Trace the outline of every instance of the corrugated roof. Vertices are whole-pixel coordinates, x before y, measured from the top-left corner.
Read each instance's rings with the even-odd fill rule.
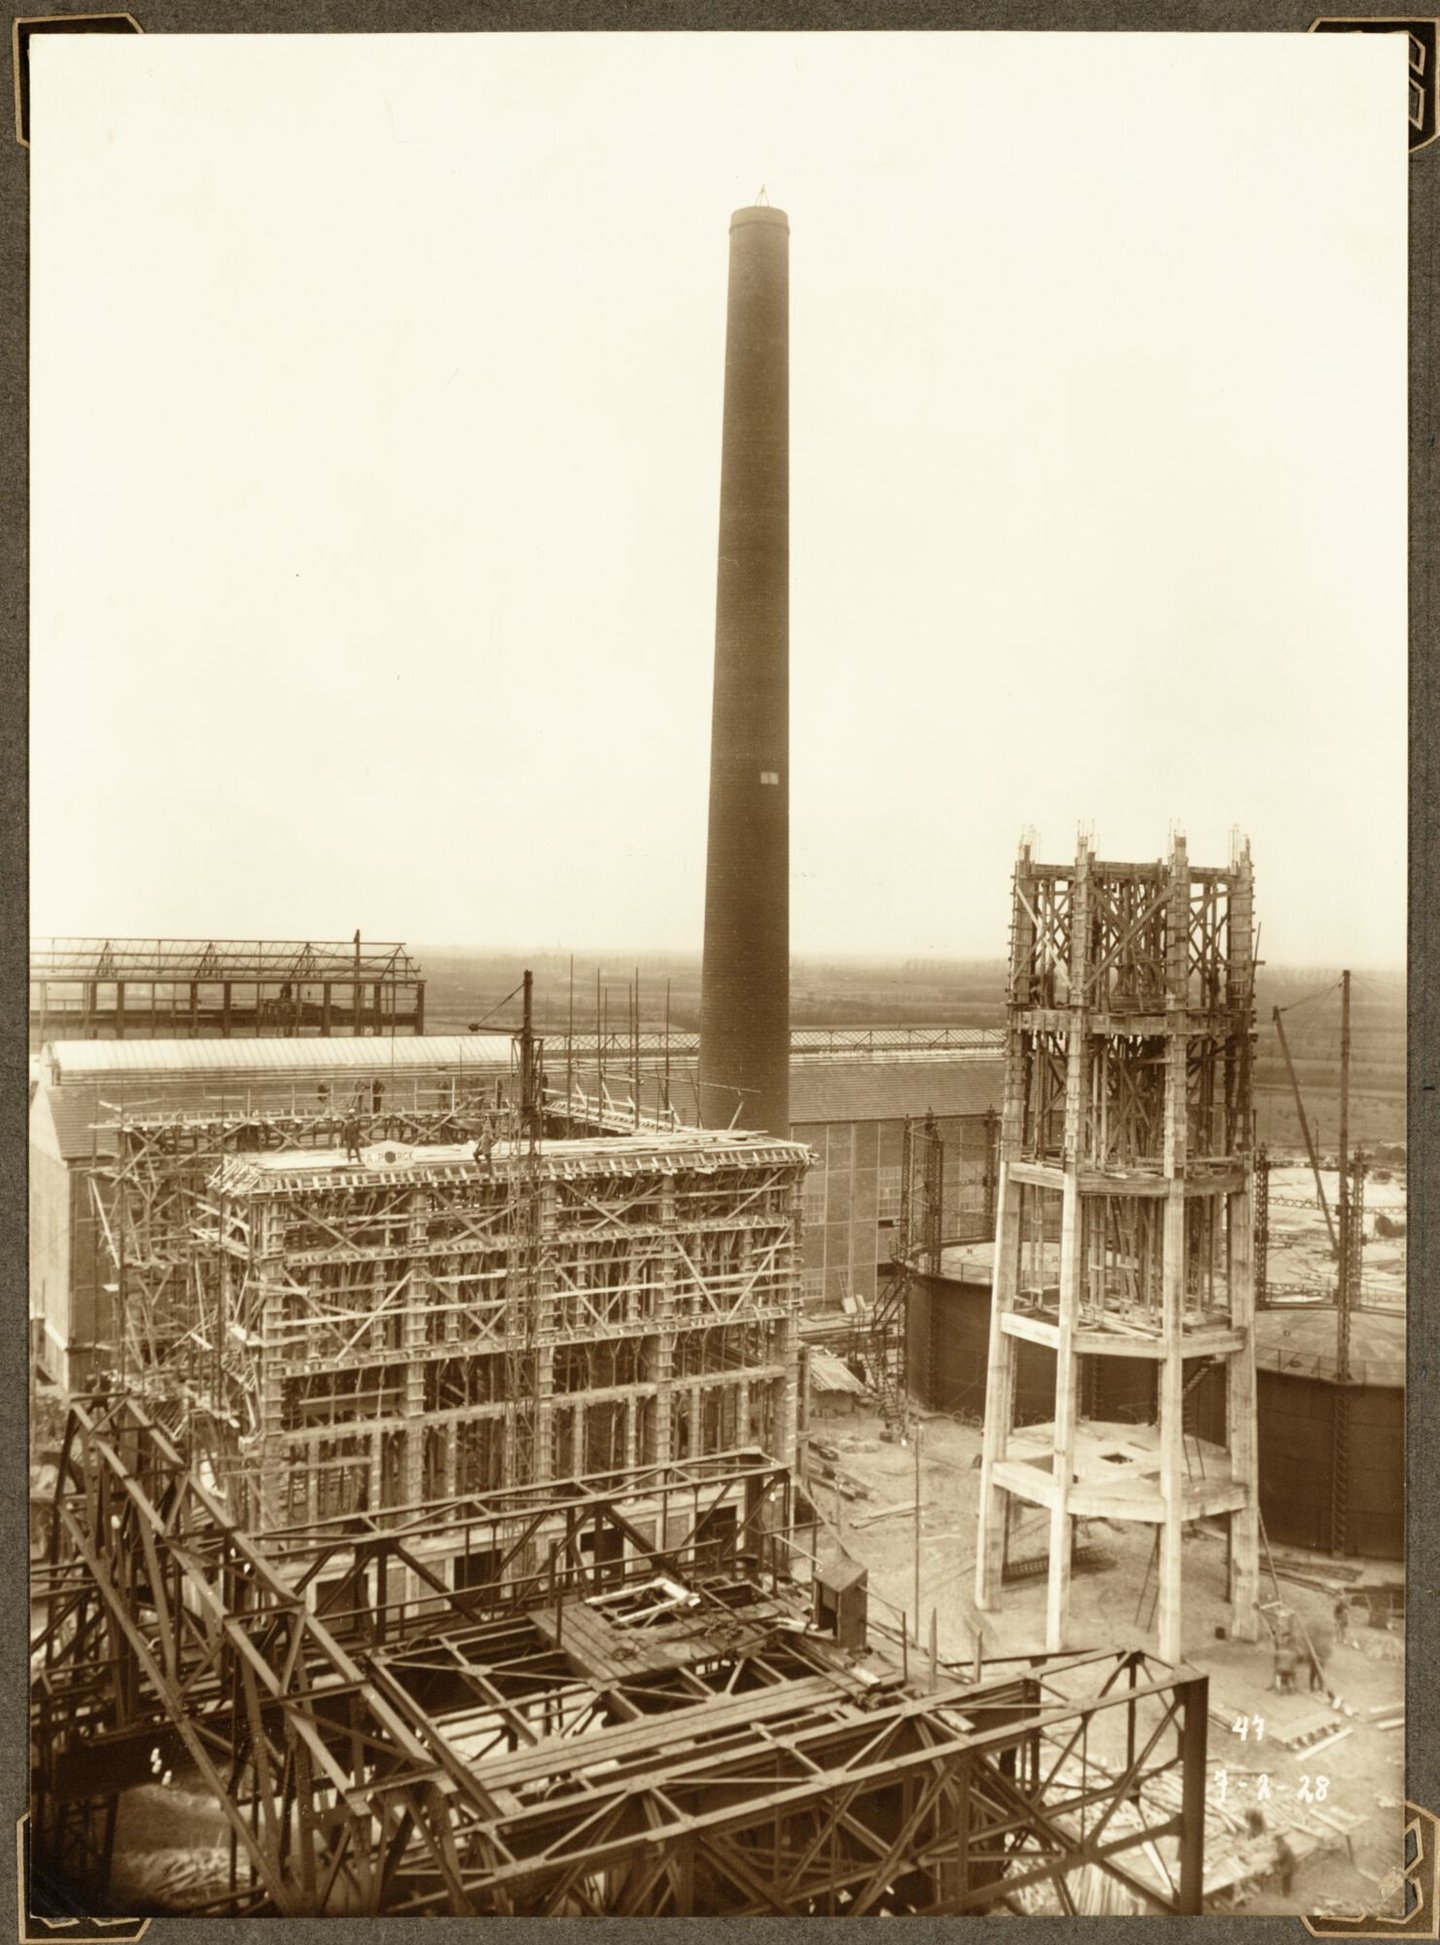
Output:
[[[842,1360],[831,1353],[812,1347],[809,1352],[809,1373],[812,1389],[827,1393],[847,1393],[853,1395],[864,1395],[866,1388]]]
[[[51,1043],[44,1052],[54,1080],[62,1084],[119,1074],[157,1080],[176,1075],[258,1073],[290,1075],[356,1072],[383,1074],[402,1070],[474,1068],[508,1071],[514,1057],[514,1041],[509,1034],[468,1034],[459,1036],[68,1041]]]
[[[69,1162],[115,1153],[116,1143],[113,1129],[97,1129],[97,1121],[108,1118],[99,1107],[94,1091],[87,1088],[70,1092],[52,1087],[42,1087],[32,1110],[32,1140],[35,1132],[34,1114],[46,1113],[53,1128],[55,1144],[62,1159]]]

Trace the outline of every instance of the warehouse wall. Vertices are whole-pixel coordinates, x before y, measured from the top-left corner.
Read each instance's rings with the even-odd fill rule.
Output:
[[[905,1119],[897,1118],[796,1121],[792,1138],[807,1145],[819,1158],[806,1180],[803,1196],[802,1298],[807,1313],[843,1310],[849,1298],[871,1305],[889,1262],[900,1206]],[[943,1223],[945,1241],[976,1240],[990,1233],[994,1216],[987,1213],[986,1165],[994,1128],[982,1114],[935,1115],[935,1126],[944,1144]]]
[[[70,1172],[59,1151],[44,1089],[39,1092],[31,1112],[29,1163],[29,1313],[31,1320],[32,1353],[51,1380],[67,1384],[66,1351],[69,1339],[70,1279]]]

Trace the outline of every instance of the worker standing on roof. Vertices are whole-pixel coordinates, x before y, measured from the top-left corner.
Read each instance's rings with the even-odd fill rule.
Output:
[[[345,1119],[342,1128],[342,1136],[345,1146],[346,1162],[353,1160],[356,1165],[360,1165],[362,1161],[360,1149],[361,1123],[359,1115],[353,1111]]]

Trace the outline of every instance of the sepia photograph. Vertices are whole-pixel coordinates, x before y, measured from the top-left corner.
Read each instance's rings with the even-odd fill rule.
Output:
[[[1392,1928],[1407,1912],[1407,258],[1414,36],[1284,32],[33,33],[22,101],[30,190],[28,1908],[55,1926],[151,1919],[1273,1917]]]

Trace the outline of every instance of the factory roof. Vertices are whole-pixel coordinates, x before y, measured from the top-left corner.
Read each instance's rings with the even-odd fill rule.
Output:
[[[551,1181],[606,1175],[712,1173],[727,1168],[807,1166],[812,1157],[803,1144],[779,1141],[767,1135],[732,1131],[705,1131],[682,1127],[620,1136],[606,1135],[539,1140],[532,1160],[523,1144],[497,1141],[488,1159],[478,1163],[469,1142],[411,1146],[397,1142],[376,1142],[360,1150],[361,1161],[354,1164],[342,1149],[298,1149],[226,1156],[213,1177],[216,1187],[231,1195],[286,1193],[299,1188],[368,1188],[383,1180],[422,1174],[428,1179],[505,1178],[513,1165]]]
[[[514,1058],[514,1041],[508,1033],[443,1036],[319,1037],[223,1039],[64,1041],[49,1044],[43,1054],[53,1084],[109,1077],[160,1079],[176,1075],[278,1074],[299,1076],[341,1072],[468,1068],[508,1070]]]

